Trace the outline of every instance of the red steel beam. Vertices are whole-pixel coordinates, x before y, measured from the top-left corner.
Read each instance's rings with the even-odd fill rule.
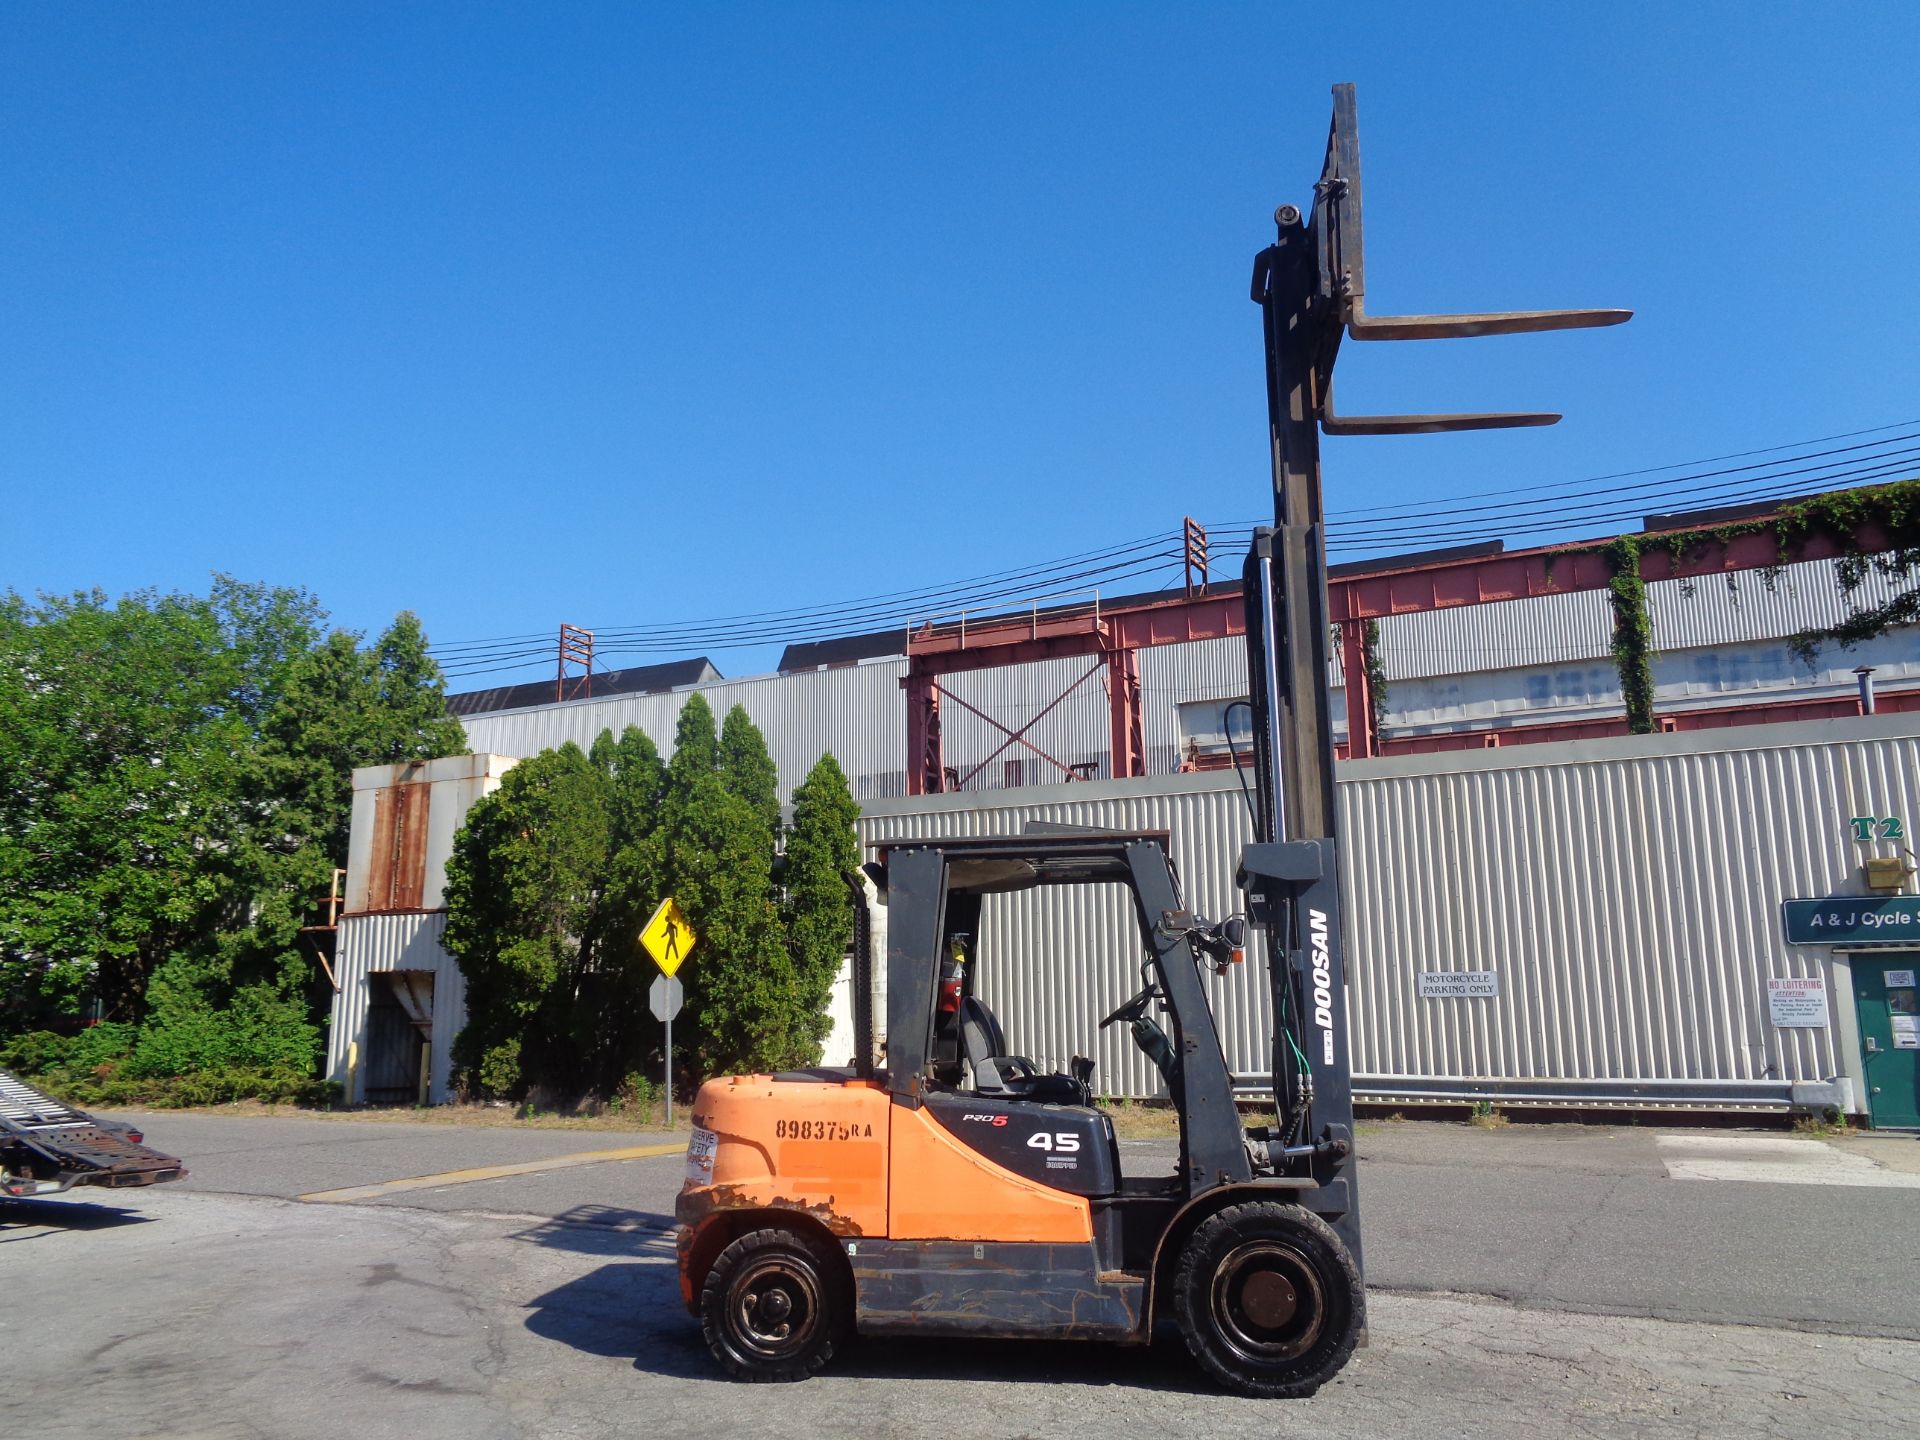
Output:
[[[1068,615],[996,617],[970,626],[925,627],[908,635],[906,651],[914,673],[940,674],[1245,634],[1237,583],[1201,597],[1178,596]],[[1614,572],[1601,550],[1607,539],[1483,556],[1431,561],[1332,578],[1329,583],[1331,618],[1336,622],[1359,621],[1462,606],[1606,588]],[[1647,582],[1769,568],[1782,563],[1774,535],[1765,531],[1707,543],[1678,558],[1661,544],[1661,532],[1644,537],[1640,573]],[[1807,536],[1792,561],[1833,559],[1855,548],[1872,554],[1892,547],[1882,526],[1863,525],[1848,548],[1821,534]]]
[[[942,782],[936,678],[941,675],[1088,655],[1120,658],[1111,692],[1114,775],[1141,774],[1139,696],[1133,652],[1146,647],[1245,635],[1244,614],[1237,584],[1229,583],[1208,594],[1136,602],[1111,608],[997,617],[972,625],[923,626],[907,636],[909,719],[908,793],[938,790]],[[1367,621],[1398,615],[1606,588],[1615,575],[1603,551],[1611,538],[1483,556],[1434,559],[1329,579],[1329,617],[1342,628],[1349,712],[1361,714],[1363,730],[1356,757],[1370,752],[1362,628]],[[1679,556],[1662,543],[1663,531],[1640,536],[1640,574],[1648,582],[1771,568],[1782,563],[1776,536],[1765,529],[1692,547]],[[1795,563],[1893,548],[1884,527],[1868,522],[1844,545],[1820,533],[1805,537],[1791,557]],[[1441,748],[1523,740],[1574,737],[1569,727],[1547,724],[1422,738]],[[1680,712],[1681,729],[1744,722],[1706,718],[1718,712]],[[1624,721],[1577,722],[1580,734],[1625,733]],[[1379,742],[1379,751],[1405,753],[1416,741]],[[1772,719],[1765,704],[1726,708]],[[1773,517],[1761,516],[1740,523],[1763,525]],[[1809,714],[1847,713],[1822,707]]]
[[[1329,584],[1331,617],[1336,621],[1364,620],[1469,605],[1605,588],[1613,577],[1612,567],[1597,548],[1611,542],[1603,540],[1456,560],[1428,562],[1409,567],[1335,578]],[[1774,567],[1782,563],[1776,538],[1765,531],[1708,543],[1677,557],[1662,545],[1659,532],[1643,538],[1640,573],[1649,582]],[[1810,535],[1791,558],[1794,562],[1834,558],[1850,551],[1827,536]],[[1892,548],[1883,527],[1868,523],[1853,536],[1856,547],[1871,553]]]

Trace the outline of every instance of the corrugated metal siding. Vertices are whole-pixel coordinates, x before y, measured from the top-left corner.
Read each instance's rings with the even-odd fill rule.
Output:
[[[603,729],[619,734],[629,725],[639,726],[666,755],[671,749],[678,717],[692,688],[704,694],[720,720],[735,703],[742,705],[766,738],[778,771],[784,801],[823,753],[832,752],[862,800],[904,793],[905,708],[899,683],[906,670],[903,658],[826,670],[722,682],[661,694],[611,697],[465,718],[469,743],[476,749],[525,758],[569,741],[587,748]]]
[[[1604,592],[1580,592],[1383,619],[1380,654],[1391,688],[1384,723],[1389,732],[1451,727],[1538,712],[1562,719],[1619,707],[1617,678],[1610,659],[1611,615]],[[833,752],[862,802],[905,794],[904,658],[829,669],[715,682],[660,694],[628,695],[465,717],[472,748],[522,758],[570,740],[586,748],[602,730],[637,725],[666,753],[689,690],[703,691],[718,716],[740,703],[767,737],[785,801],[822,753]],[[1896,587],[1871,575],[1850,600],[1837,594],[1832,561],[1786,566],[1770,591],[1758,573],[1740,575],[1737,593],[1711,579],[1683,598],[1679,581],[1650,586],[1661,700],[1756,690],[1817,691],[1840,682],[1807,674],[1785,651],[1783,638],[1888,598]],[[1096,778],[1110,774],[1106,673],[1091,657],[945,676],[942,718],[946,763],[965,776],[988,761],[967,788],[978,791],[1065,782],[1063,771],[1002,733],[957,702],[963,701],[1015,731],[1032,721],[1026,738],[1067,765],[1089,764]],[[1148,775],[1174,774],[1185,745],[1178,707],[1187,701],[1229,699],[1246,694],[1244,641],[1227,639],[1148,648],[1139,654]],[[1344,714],[1338,653],[1328,657],[1337,717]],[[1920,673],[1920,661],[1872,660],[1899,665],[1883,681]],[[1882,641],[1912,653],[1912,629]],[[1066,700],[1047,708],[1070,684],[1094,671]]]
[[[1882,604],[1906,587],[1876,573],[1869,573],[1851,596],[1843,596],[1838,587],[1836,561],[1828,559],[1783,566],[1770,588],[1760,572],[1738,572],[1727,579],[1703,578],[1693,583],[1693,593],[1686,594],[1687,582],[1661,581],[1648,586],[1656,646],[1676,650],[1746,641],[1785,638],[1806,629],[1831,627],[1850,613]]]
[[[1160,1077],[1120,1026],[1099,1032],[1096,1021],[1139,990],[1145,952],[1127,893],[1118,886],[1047,889],[986,897],[978,955],[977,991],[998,1013],[1017,1052],[1062,1071],[1076,1053],[1096,1059],[1096,1084],[1114,1095],[1143,1096],[1161,1094]],[[1094,787],[1055,790],[1047,801],[1005,796],[975,797],[971,808],[954,808],[950,800],[918,813],[867,813],[861,820],[862,842],[1017,832],[1035,820],[1128,829],[1166,829],[1188,905],[1216,918],[1239,908],[1232,880],[1239,851],[1250,835],[1240,792],[1214,788],[1179,794],[1145,788],[1167,782],[1135,781],[1097,786],[1101,790],[1138,788],[1137,793],[1090,801],[1071,798]],[[1267,1069],[1271,1014],[1260,965],[1250,963],[1215,981],[1216,1013],[1229,1062],[1236,1069]]]
[[[1388,617],[1381,619],[1378,655],[1389,681],[1462,675],[1600,658],[1610,654],[1612,621],[1605,592],[1583,591]]]
[[[978,765],[987,764],[968,788],[996,789],[1016,785],[1065,783],[1067,776],[1057,767],[1008,737],[955,701],[965,701],[1010,730],[1021,731],[1036,747],[1066,764],[1092,764],[1096,775],[1107,775],[1110,763],[1108,678],[1105,664],[1097,657],[1080,657],[943,676],[939,684],[948,697],[941,706],[942,739],[947,765],[958,770],[963,779]],[[904,756],[905,703],[896,701],[893,713],[898,719]]]
[[[784,801],[823,752],[832,751],[863,801],[904,795],[906,709],[900,686],[905,660],[698,685],[719,718],[738,702],[763,731],[778,768]],[[968,788],[981,790],[1064,782],[1062,771],[1017,743],[994,755],[1007,737],[954,701],[964,701],[1015,731],[1032,722],[1025,737],[1066,764],[1090,762],[1097,777],[1110,773],[1108,688],[1105,668],[1090,657],[954,674],[941,682],[952,698],[941,708],[946,763],[964,774],[995,756]],[[638,725],[667,754],[689,689],[662,694],[626,696],[470,716],[464,722],[473,749],[526,757],[570,740],[584,748],[603,730]],[[1151,774],[1177,769],[1180,739],[1177,708],[1182,701],[1245,694],[1245,642],[1225,639],[1151,648],[1141,653],[1143,717]],[[1066,699],[1042,716],[1041,712],[1089,670],[1094,672]]]
[[[443,1103],[450,1098],[451,1046],[465,1022],[465,983],[456,961],[440,946],[447,914],[438,911],[423,913],[393,913],[343,917],[340,923],[335,968],[340,990],[335,996],[328,1042],[328,1077],[344,1086],[348,1080],[349,1045],[359,1045],[364,1073],[371,973],[398,970],[428,971],[435,974],[429,1102]]]
[[[1601,660],[1610,656],[1612,619],[1608,598],[1603,591],[1584,591],[1389,617],[1380,621],[1380,657],[1389,681],[1472,675],[1478,672]],[[1902,587],[1877,574],[1870,574],[1850,597],[1839,593],[1834,560],[1823,560],[1783,566],[1770,589],[1760,572],[1740,572],[1727,581],[1709,577],[1694,582],[1662,581],[1647,586],[1656,646],[1662,652],[1754,641],[1784,639],[1806,629],[1831,627],[1851,612],[1883,603]]]
[[[1826,1030],[1776,1030],[1767,1019],[1765,980],[1825,974],[1826,951],[1783,945],[1778,918],[1781,899],[1857,889],[1845,818],[1856,813],[1920,815],[1920,721],[1907,715],[1716,734],[1657,736],[1374,761],[1343,767],[1341,784],[1355,1071],[1363,1075],[1498,1080],[1777,1082],[1826,1079],[1842,1071],[1837,1045],[1849,996],[1832,993]],[[1124,1036],[1096,1032],[1097,1020],[1134,989],[1141,943],[1119,897],[1044,891],[992,898],[983,925],[980,986],[1019,1047],[1052,1065],[1089,1053],[1107,1090],[1136,1097],[1157,1093],[1157,1077]],[[1191,905],[1216,916],[1239,904],[1230,877],[1248,826],[1233,776],[1212,774],[1091,786],[1047,796],[885,802],[862,817],[862,840],[1019,831],[1029,820],[1170,830]],[[1260,970],[1252,964],[1214,985],[1229,1062],[1238,1072],[1267,1071],[1270,1018]],[[1497,971],[1502,993],[1494,1000],[1420,1000],[1416,977],[1423,970]]]
[[[1701,709],[1798,699],[1850,698],[1858,692],[1854,666],[1876,666],[1880,685],[1906,685],[1920,678],[1915,629],[1905,627],[1847,650],[1828,646],[1812,669],[1792,654],[1785,641],[1750,641],[1657,654],[1653,661],[1656,712],[1677,708]],[[1390,685],[1385,731],[1391,737],[1484,725],[1500,721],[1618,719],[1623,706],[1617,668],[1609,659],[1532,668],[1396,681]]]

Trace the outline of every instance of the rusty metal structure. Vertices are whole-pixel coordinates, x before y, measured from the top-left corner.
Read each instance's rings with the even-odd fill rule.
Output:
[[[187,1172],[179,1160],[145,1146],[142,1132],[121,1123],[100,1120],[43,1094],[5,1070],[0,1070],[0,1197],[25,1198],[61,1193],[80,1185],[113,1188],[137,1187],[183,1179]]]
[[[1186,597],[1191,600],[1196,593],[1204,595],[1209,583],[1209,565],[1208,536],[1205,527],[1190,515],[1183,518],[1183,551],[1184,585]]]
[[[1048,706],[1015,729],[941,689],[941,676],[1078,656],[1098,662],[1053,700],[1058,704],[1106,669],[1113,742],[1109,778],[1136,778],[1146,773],[1137,740],[1142,730],[1138,652],[1148,647],[1245,635],[1240,581],[1210,582],[1179,595],[1049,608],[918,626],[907,634],[907,795],[928,795],[966,789],[999,755],[1016,744],[1048,761],[1067,778],[1088,778],[1034,743],[1028,733],[1050,711]],[[1508,551],[1497,542],[1330,567],[1325,578],[1329,629],[1338,633],[1348,738],[1336,748],[1340,759],[1626,734],[1626,720],[1537,721],[1487,730],[1381,740],[1370,681],[1369,627],[1383,620],[1425,612],[1606,589],[1615,575],[1598,539]],[[1698,533],[1678,525],[1646,532],[1640,560],[1643,581],[1690,580],[1776,570],[1782,561],[1777,539],[1763,531],[1693,544],[1682,555],[1661,543],[1663,535]],[[1661,730],[1689,730],[1866,713],[1860,700],[1796,699],[1672,710],[1658,717]],[[987,761],[962,770],[946,765],[938,721],[943,698],[961,706],[1007,736]],[[1887,550],[1892,542],[1878,522],[1866,521],[1845,538],[1814,532],[1798,543],[1796,562]],[[1920,708],[1920,691],[1878,694],[1882,709]],[[1374,419],[1424,424],[1485,417],[1378,417]],[[1778,512],[1763,511],[1743,518],[1762,526]]]
[[[555,702],[562,703],[570,698],[591,698],[594,660],[594,631],[564,623],[560,626],[558,639]],[[569,665],[579,667],[579,673],[573,677],[572,690],[568,689]]]

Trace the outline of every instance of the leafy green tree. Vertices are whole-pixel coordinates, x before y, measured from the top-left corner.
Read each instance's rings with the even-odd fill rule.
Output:
[[[351,769],[464,753],[467,746],[463,725],[445,710],[444,684],[415,615],[403,611],[371,648],[362,648],[353,634],[337,630],[292,661],[278,699],[266,715],[262,729],[261,791],[278,809],[281,826],[301,840],[317,842],[332,865],[345,865],[352,796]]]
[[[232,835],[226,849],[241,889],[252,897],[247,920],[214,937],[211,944],[170,957],[153,978],[149,1024],[134,1054],[132,1071],[165,1074],[164,1064],[202,1056],[201,1068],[305,1069],[320,1051],[320,1021],[330,998],[315,982],[313,957],[301,947],[300,927],[312,919],[336,869],[346,864],[353,767],[432,758],[465,750],[464,730],[444,710],[443,683],[416,618],[404,611],[374,645],[362,649],[356,636],[338,630],[290,659],[260,722],[258,744],[249,759],[248,799],[258,823]],[[298,1050],[308,1055],[304,1065],[285,1059]]]
[[[299,1089],[319,1052],[320,1032],[309,1004],[313,966],[298,940],[335,866],[345,864],[351,766],[456,753],[466,744],[460,726],[445,715],[441,680],[416,619],[403,614],[372,648],[339,631],[321,639],[322,611],[309,593],[216,577],[208,597],[141,592],[112,603],[96,592],[28,601],[9,592],[0,604],[0,1029],[74,1020],[87,1000],[97,1000],[126,1042],[102,1060],[135,1079],[221,1071]]]
[[[98,592],[28,601],[10,592],[0,602],[0,988],[18,1017],[76,1012],[87,995],[98,997],[110,1018],[141,1019],[148,982],[163,963],[183,954],[213,964],[220,937],[246,925],[255,897],[255,837],[274,822],[255,792],[253,764],[258,728],[296,658],[313,642],[321,612],[306,592],[249,585],[221,576],[207,598],[142,592],[112,603]]]
[[[829,1028],[828,1009],[833,985],[852,939],[854,918],[849,890],[843,877],[857,867],[860,855],[856,827],[859,809],[843,771],[830,753],[822,756],[793,795],[793,826],[787,839],[782,916],[796,983],[795,1039],[802,1049],[797,1062],[816,1065]]]

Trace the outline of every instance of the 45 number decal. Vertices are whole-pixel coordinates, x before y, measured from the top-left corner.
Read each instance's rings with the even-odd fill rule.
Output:
[[[1029,1136],[1025,1143],[1028,1147],[1058,1153],[1070,1153],[1079,1151],[1081,1147],[1080,1137],[1072,1132],[1050,1132],[1040,1131]]]

